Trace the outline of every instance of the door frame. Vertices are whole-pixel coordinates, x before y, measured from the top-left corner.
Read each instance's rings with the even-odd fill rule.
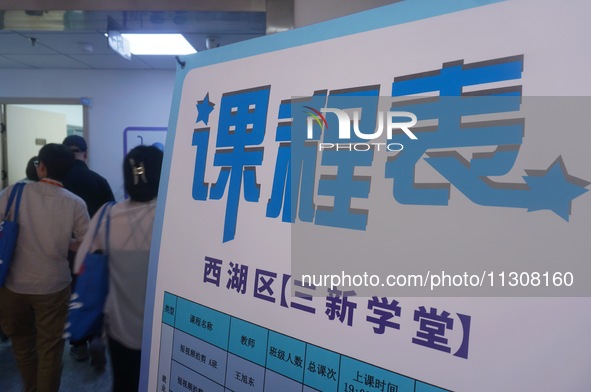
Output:
[[[6,116],[6,105],[79,105],[82,107],[83,125],[83,136],[88,141],[89,105],[90,99],[86,98],[32,98],[22,97],[18,98],[4,97],[0,97],[0,119],[1,123],[0,136],[0,144],[1,148],[0,155],[0,185],[3,190],[8,184],[8,156]]]

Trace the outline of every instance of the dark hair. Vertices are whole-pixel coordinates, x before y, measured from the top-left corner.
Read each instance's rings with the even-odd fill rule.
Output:
[[[31,181],[38,181],[39,179],[38,175],[37,174],[35,162],[38,160],[38,156],[33,156],[28,162],[26,168],[26,178]]]
[[[86,152],[87,150],[87,144],[85,140],[82,136],[76,135],[69,135],[63,140],[62,144],[66,145],[67,146],[74,152]]]
[[[47,177],[59,181],[63,181],[66,176],[69,172],[74,164],[75,160],[73,152],[66,146],[62,144],[50,143],[43,146],[40,150],[38,156],[38,160],[43,163],[47,170]]]
[[[123,172],[125,189],[131,200],[142,202],[149,201],[157,197],[161,172],[163,157],[163,153],[158,147],[141,145],[134,148],[128,153],[123,162]]]

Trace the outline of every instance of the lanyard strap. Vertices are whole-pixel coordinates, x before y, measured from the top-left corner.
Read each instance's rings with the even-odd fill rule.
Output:
[[[57,186],[62,188],[64,187],[62,182],[48,178],[44,178],[39,180],[39,182],[42,182],[47,183],[51,185]]]

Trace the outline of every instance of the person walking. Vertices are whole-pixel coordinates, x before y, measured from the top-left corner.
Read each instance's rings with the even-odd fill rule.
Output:
[[[106,203],[115,200],[112,190],[107,180],[99,174],[89,169],[86,163],[88,149],[87,144],[84,138],[78,135],[69,135],[61,143],[70,148],[74,155],[75,159],[74,165],[64,180],[64,187],[80,197],[85,201],[88,211],[90,217],[93,217],[98,209]],[[100,336],[90,336],[82,340],[70,342],[70,354],[78,361],[85,361],[90,357],[91,366],[100,371],[104,369],[106,362],[105,351],[105,347]],[[75,254],[70,252],[69,259],[72,271]]]
[[[65,138],[62,143],[70,148],[74,154],[75,160],[74,165],[64,180],[64,187],[80,197],[86,202],[90,217],[93,217],[97,210],[104,204],[115,199],[111,188],[107,180],[102,176],[96,172],[88,168],[86,163],[88,150],[86,141],[83,137],[76,135],[70,135]]]
[[[76,248],[88,229],[89,217],[84,200],[63,188],[63,180],[74,163],[74,156],[70,149],[60,144],[46,144],[39,151],[36,169],[39,181],[26,184],[23,190],[18,218],[19,232],[13,259],[4,287],[0,288],[0,312],[2,316],[2,328],[11,340],[12,348],[24,385],[24,392],[58,392],[61,380],[64,341],[62,337],[69,305],[71,276],[67,258],[68,250]],[[0,219],[4,219],[4,213],[13,184],[0,197]]]
[[[75,272],[79,271],[86,254],[101,249],[109,249],[109,290],[104,310],[104,321],[111,360],[114,392],[138,391],[140,369],[141,347],[149,258],[153,226],[163,155],[162,151],[155,146],[142,146],[134,147],[124,158],[123,167],[124,186],[129,198],[112,206],[109,213],[110,226],[108,242],[108,247],[105,243],[106,217],[103,219],[95,237],[94,230],[89,230],[78,251],[75,261]],[[100,216],[100,209],[91,221],[91,227],[95,227]]]

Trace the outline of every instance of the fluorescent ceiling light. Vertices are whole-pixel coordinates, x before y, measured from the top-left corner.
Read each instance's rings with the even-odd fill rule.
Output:
[[[130,52],[134,55],[181,55],[192,54],[197,52],[183,36],[182,34],[137,34],[123,33],[120,35],[129,42],[130,48]]]

